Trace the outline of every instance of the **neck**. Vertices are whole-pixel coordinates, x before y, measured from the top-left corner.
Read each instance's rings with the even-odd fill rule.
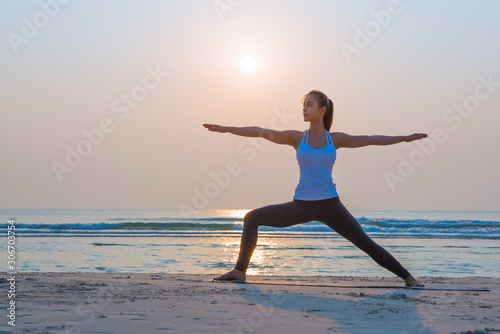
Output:
[[[312,133],[316,135],[321,135],[324,133],[325,129],[324,125],[322,120],[320,121],[314,121],[310,122],[309,133]]]

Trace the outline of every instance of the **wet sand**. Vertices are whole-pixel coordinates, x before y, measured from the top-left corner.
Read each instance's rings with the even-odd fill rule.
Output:
[[[500,333],[500,279],[466,278],[420,278],[428,286],[464,286],[490,289],[490,292],[414,290],[395,288],[354,288],[243,284],[214,282],[210,281],[215,275],[125,273],[17,273],[16,278],[16,327],[10,327],[3,308],[1,331],[19,333],[306,333],[457,333],[478,331]],[[263,280],[354,285],[403,286],[403,282],[398,278],[310,276],[248,276],[249,280]],[[9,283],[3,277],[1,282],[6,302]]]

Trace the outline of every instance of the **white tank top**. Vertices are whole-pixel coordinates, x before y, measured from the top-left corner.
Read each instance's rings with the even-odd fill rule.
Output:
[[[325,133],[327,140],[327,145],[322,149],[315,149],[309,146],[308,141],[308,130],[307,130],[296,152],[296,155],[300,170],[300,179],[295,191],[294,199],[303,200],[319,200],[337,197],[336,185],[333,183],[332,176],[333,166],[336,159],[336,150],[329,134],[325,129]]]

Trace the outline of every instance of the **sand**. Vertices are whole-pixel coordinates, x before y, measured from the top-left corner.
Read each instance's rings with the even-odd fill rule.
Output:
[[[215,275],[124,273],[17,273],[16,278],[16,327],[9,326],[4,307],[0,330],[9,333],[236,333],[461,333],[478,331],[500,333],[500,279],[466,278],[421,278],[426,285],[466,286],[491,289],[488,292],[440,291],[414,290],[390,288],[335,288],[296,286],[260,285],[210,282]],[[249,279],[298,282],[336,283],[354,285],[403,285],[399,278],[314,276],[308,277],[250,276]],[[6,302],[9,284],[3,277],[1,282]]]

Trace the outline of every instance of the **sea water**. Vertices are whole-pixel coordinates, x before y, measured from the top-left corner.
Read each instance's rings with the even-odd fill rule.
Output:
[[[221,274],[233,268],[237,259],[244,216],[249,210],[195,210],[188,212],[177,210],[110,210],[6,209],[0,211],[5,233],[0,238],[0,249],[4,249],[7,258],[7,221],[15,218],[16,248],[16,266],[18,271],[60,272],[131,272]],[[392,254],[415,276],[467,277],[500,277],[499,261],[500,239],[500,212],[396,211],[351,211],[367,234]],[[286,228],[260,227],[258,244],[253,254],[247,275],[293,275],[394,276],[390,272],[379,266],[368,256],[322,223],[314,221]],[[5,259],[2,271],[8,271]]]

